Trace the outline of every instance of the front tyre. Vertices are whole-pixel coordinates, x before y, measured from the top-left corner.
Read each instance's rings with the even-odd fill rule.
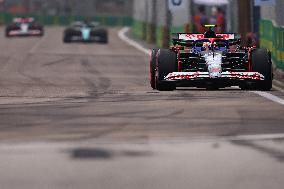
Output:
[[[155,77],[156,67],[157,55],[158,49],[152,49],[150,60],[150,82],[152,89],[156,89]]]
[[[71,38],[68,34],[64,34],[63,41],[65,43],[70,43],[71,42]]]
[[[10,33],[10,30],[8,29],[5,30],[5,35],[7,38],[11,37],[9,33]]]
[[[109,40],[108,39],[108,33],[106,32],[102,34],[101,37],[101,41],[99,42],[106,44],[107,44]]]
[[[92,35],[95,36],[99,37],[99,41],[98,42],[102,43],[107,44],[109,40],[108,37],[108,31],[106,29],[100,28],[102,29],[98,29],[94,31],[93,31]]]
[[[264,81],[260,81],[259,84],[258,82],[256,88],[259,90],[266,91],[270,91],[272,87],[273,74],[272,71],[272,65],[270,52],[267,51],[267,49],[254,49],[252,53],[252,71],[254,72],[258,72],[264,76]]]
[[[161,49],[158,51],[157,62],[157,66],[156,70],[155,79],[156,89],[160,91],[172,91],[176,89],[176,85],[175,82],[167,81],[164,80],[165,77],[170,73],[177,71],[177,67],[176,60],[177,62],[176,53],[170,50],[166,49]]]
[[[45,32],[43,28],[41,28],[40,32],[41,30],[40,37],[42,37],[44,36],[44,32]]]

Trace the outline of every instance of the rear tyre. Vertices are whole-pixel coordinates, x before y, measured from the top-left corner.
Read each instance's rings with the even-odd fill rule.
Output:
[[[150,60],[150,82],[152,89],[156,89],[155,77],[156,67],[156,60],[157,60],[156,58],[158,50],[159,49],[152,49]]]
[[[156,89],[160,91],[172,91],[176,89],[176,85],[175,82],[165,81],[164,80],[165,77],[170,73],[177,71],[176,57],[176,53],[170,50],[166,49],[160,49],[158,53],[157,60],[156,74],[155,81],[156,79],[155,85],[156,83]]]
[[[256,85],[256,89],[264,91],[270,91],[272,87],[273,74],[272,71],[272,65],[270,52],[267,51],[267,49],[255,49],[252,53],[252,71],[254,72],[258,72],[264,76],[266,80],[258,82]]]

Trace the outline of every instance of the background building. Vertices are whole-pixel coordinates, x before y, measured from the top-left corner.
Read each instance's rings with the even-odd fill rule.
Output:
[[[273,4],[265,6],[261,6],[261,18],[263,19],[272,20],[278,25],[284,25],[284,11],[283,13],[284,7],[284,1],[282,0],[275,0],[275,4]]]

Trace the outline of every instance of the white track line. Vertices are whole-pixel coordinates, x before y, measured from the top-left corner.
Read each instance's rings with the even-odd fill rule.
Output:
[[[273,88],[279,91],[284,93],[284,89],[282,88],[284,88],[284,84],[282,82],[275,79],[274,78],[273,83],[275,83],[273,86]]]
[[[284,133],[280,133],[278,134],[265,134],[249,135],[238,135],[230,137],[221,137],[221,139],[234,141],[245,140],[249,141],[262,140],[271,140],[280,139],[284,139]]]
[[[247,135],[225,136],[224,137],[220,136],[192,137],[174,137],[166,138],[168,137],[156,138],[149,138],[147,141],[148,144],[184,144],[190,142],[198,142],[205,143],[209,142],[211,143],[220,142],[243,141],[249,141],[254,142],[263,141],[276,140],[280,140],[284,139],[284,134],[265,134]],[[2,142],[0,145],[0,150],[7,150],[11,151],[20,149],[24,149],[28,151],[36,151],[40,153],[48,151],[54,151],[54,148],[58,148],[65,150],[69,148],[71,149],[75,148],[73,143],[63,142],[58,143],[52,142],[23,142],[19,143],[15,142]],[[129,141],[121,140],[99,139],[92,140],[97,146],[102,144],[107,145],[114,145],[129,144]],[[140,145],[146,142],[142,139],[140,140],[135,140],[131,141],[131,145]],[[82,145],[85,147],[93,147],[93,145],[88,142],[82,142],[76,146],[80,147]]]
[[[227,141],[256,141],[271,140],[280,139],[284,139],[284,133],[278,133],[276,134],[259,134],[245,135],[227,136],[217,136],[191,137],[183,137],[169,138],[168,137],[166,141],[179,142],[179,141],[181,142],[190,140],[195,141],[206,141],[210,142]],[[154,139],[150,140],[151,141],[156,140]]]
[[[276,96],[266,92],[258,91],[253,91],[253,93],[258,94],[258,95],[270,100],[279,104],[284,105],[284,100]]]
[[[275,79],[272,81],[279,85],[284,87],[284,84],[282,82]]]
[[[126,34],[130,29],[129,27],[124,27],[124,28],[120,30],[118,34],[119,38],[127,43],[132,46],[141,51],[150,56],[151,52],[151,50],[149,49],[147,49],[135,41],[127,37]]]
[[[284,90],[281,88],[274,85],[273,84],[273,88],[276,89],[276,90],[281,92],[284,93]]]
[[[132,46],[150,56],[151,50],[144,47],[140,44],[133,40],[127,37],[126,34],[130,29],[129,27],[124,27],[124,28],[120,30],[118,34],[119,38],[127,43]],[[252,93],[254,93],[260,96],[277,103],[283,105],[284,105],[284,100],[276,96],[266,92],[256,91],[252,91]],[[273,86],[276,90],[278,90],[282,92],[283,90],[281,89],[279,90],[279,87]]]

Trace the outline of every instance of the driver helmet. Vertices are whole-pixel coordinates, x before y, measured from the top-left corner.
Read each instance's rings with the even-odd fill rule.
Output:
[[[215,32],[211,26],[209,29],[209,30],[204,33],[204,38],[216,38],[217,37]]]

